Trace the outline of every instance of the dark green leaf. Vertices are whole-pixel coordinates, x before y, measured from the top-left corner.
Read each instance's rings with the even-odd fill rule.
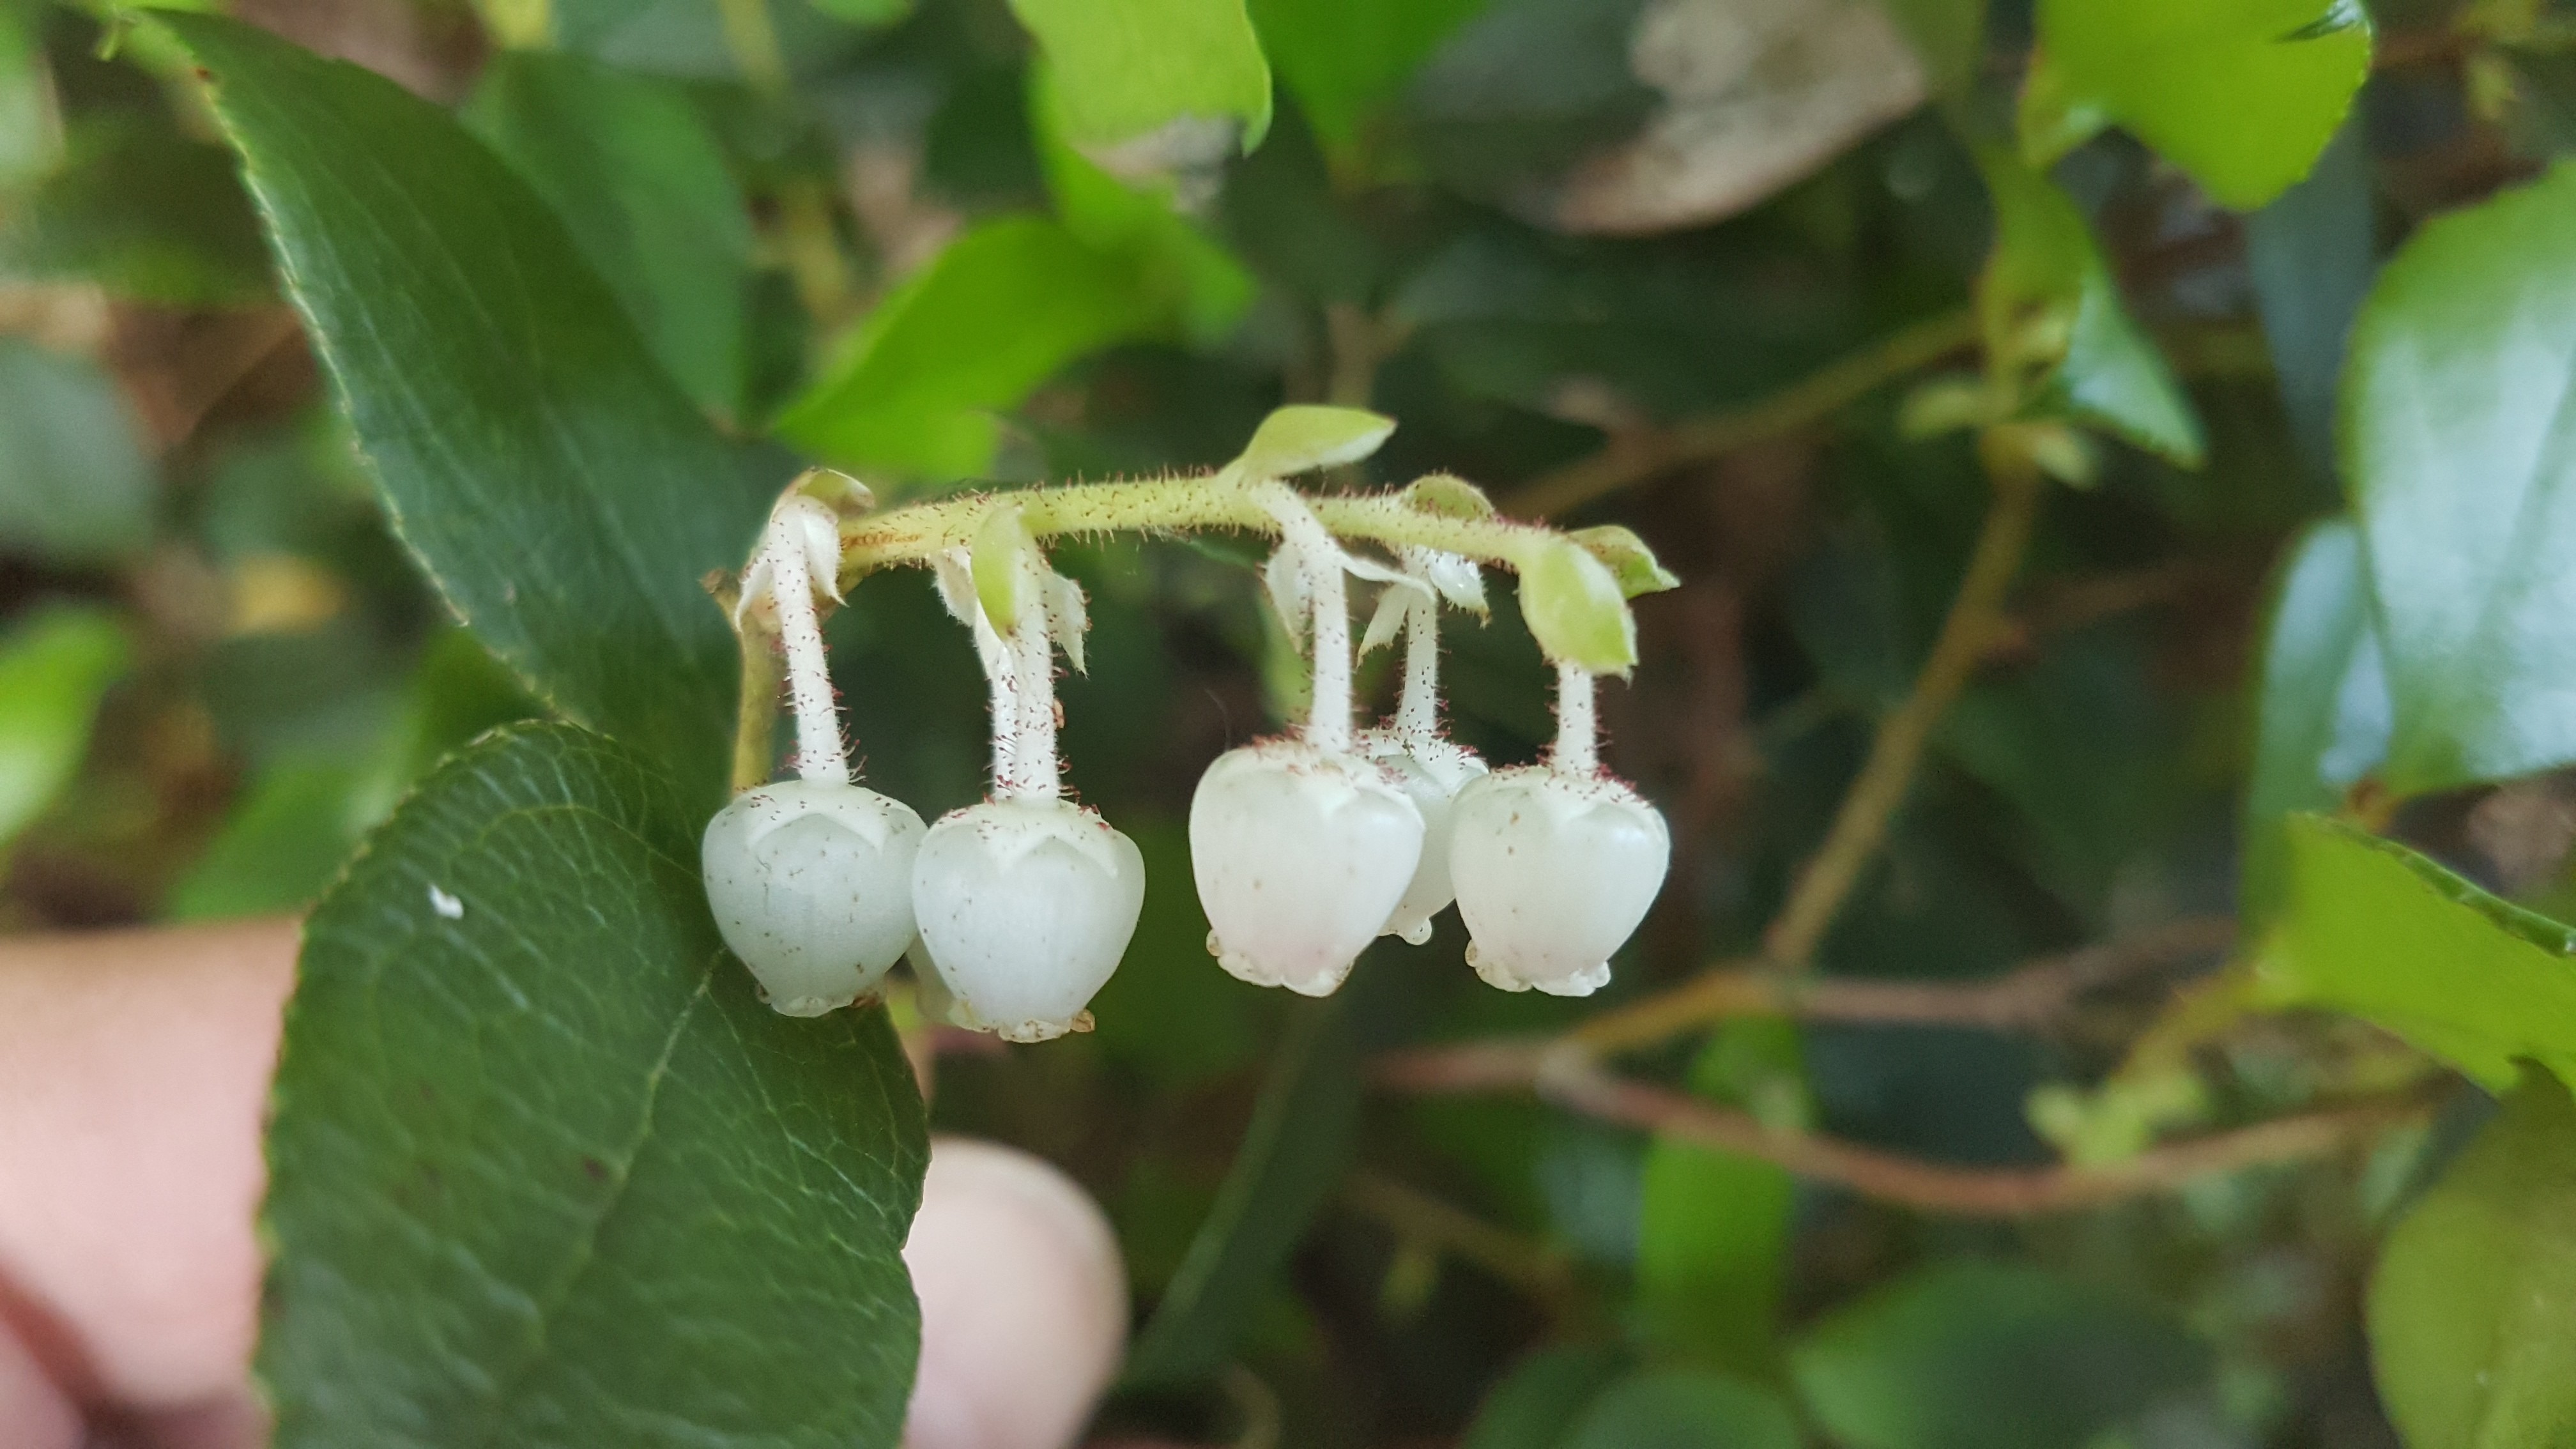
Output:
[[[2576,1320],[2567,1309],[2576,1299],[2576,1107],[2558,1080],[2532,1074],[2390,1235],[2370,1286],[2369,1319],[2374,1369],[2382,1401],[2411,1449],[2522,1449],[2576,1442]]]
[[[907,17],[913,8],[912,0],[807,0],[815,9],[850,24],[872,27],[890,25]]]
[[[1794,1377],[1810,1411],[1833,1436],[1855,1449],[2078,1449],[2099,1432],[2209,1375],[2210,1350],[2169,1317],[2147,1304],[2030,1268],[1961,1261],[1918,1272],[1825,1319],[1794,1352]]]
[[[731,627],[698,584],[709,569],[739,567],[785,469],[723,441],[653,363],[613,296],[582,261],[561,223],[508,169],[438,109],[359,67],[318,59],[260,31],[210,16],[167,14],[162,20],[215,77],[215,108],[243,157],[291,287],[400,531],[470,629],[557,707],[665,761],[699,802],[712,799],[728,758],[737,667]]]
[[[1361,155],[1379,114],[1447,35],[1483,11],[1493,0],[1251,0],[1250,10],[1265,49],[1328,155],[1338,163],[1351,164]]]
[[[1120,827],[1138,846],[1146,867],[1145,900],[1138,926],[1118,969],[1094,1000],[1095,1040],[1108,1055],[1169,1091],[1182,1089],[1248,1065],[1258,1053],[1257,1015],[1267,995],[1221,971],[1210,971],[1205,944],[1210,929],[1194,890],[1185,831],[1176,820],[1121,817]]]
[[[2055,319],[2039,330],[2050,335],[2063,326],[2064,350],[2054,377],[2071,411],[2135,444],[2186,466],[2198,466],[2205,450],[2199,422],[2164,361],[2128,316],[2111,273],[2075,204],[2047,178],[2004,152],[1989,150],[1980,157],[1997,216],[1995,243],[1979,293],[1989,349],[2000,358],[2023,356],[2035,317]]]
[[[1183,1261],[1131,1349],[1125,1375],[1131,1385],[1160,1385],[1203,1377],[1230,1363],[1261,1299],[1312,1217],[1337,1184],[1357,1127],[1360,1069],[1343,999],[1300,1006],[1279,1045],[1250,1123],[1208,1219],[1201,1224]]]
[[[2352,337],[2343,408],[2343,465],[2362,523],[2395,713],[2385,783],[2402,794],[2521,775],[2576,760],[2576,556],[2576,291],[2576,167],[2562,167],[2537,183],[2428,224],[2383,271]]]
[[[615,293],[660,363],[702,406],[724,418],[742,413],[752,238],[744,203],[714,137],[684,94],[671,84],[621,73],[578,56],[506,50],[487,65],[464,114],[481,136],[561,216],[586,260]]]
[[[1801,1441],[1796,1422],[1785,1405],[1773,1394],[1732,1379],[1704,1373],[1671,1370],[1640,1373],[1610,1386],[1591,1401],[1562,1443],[1565,1449],[1799,1449]]]
[[[900,1251],[927,1153],[919,1099],[881,1010],[794,1021],[769,1011],[719,943],[699,885],[693,825],[660,772],[625,748],[567,726],[523,726],[495,735],[441,767],[381,830],[311,918],[273,1096],[264,1238],[274,1247],[257,1362],[285,1446],[529,1444],[893,1446],[909,1388],[918,1321]]]
[[[1464,1439],[1461,1449],[1558,1449],[1587,1406],[1626,1369],[1627,1355],[1612,1347],[1546,1348],[1524,1358],[1488,1393]]]
[[[1242,124],[1242,150],[1253,150],[1268,127],[1272,105],[1269,70],[1242,0],[1011,0],[1012,10],[1035,36],[1057,78],[1053,99],[1063,136],[1080,149],[1110,148],[1143,137],[1175,121],[1207,122],[1231,117]]]
[[[136,551],[151,539],[155,481],[143,451],[139,425],[113,380],[91,362],[49,351],[18,337],[0,337],[0,548],[64,564],[102,563]]]
[[[104,691],[127,668],[128,646],[123,629],[110,617],[95,610],[60,608],[33,615],[0,637],[0,847],[5,847],[48,806],[79,769],[88,747],[93,719]]]
[[[17,206],[0,233],[0,270],[37,277],[86,279],[119,296],[179,306],[228,306],[264,300],[273,293],[256,215],[238,179],[233,155],[221,145],[184,138],[156,120],[113,113],[86,120],[70,132],[62,165]]]
[[[2327,1006],[2372,1020],[2496,1090],[2509,1086],[2518,1076],[2517,1059],[2537,1059],[2566,1081],[2576,1076],[2576,930],[2498,899],[2405,847],[2320,816],[2296,815],[2289,820],[2287,905],[2260,949],[2258,964],[2264,987],[2278,1002]]]
[[[1156,311],[1138,289],[1132,268],[1088,245],[1063,226],[1041,217],[1012,217],[982,224],[952,242],[930,265],[882,303],[842,353],[777,422],[781,435],[828,461],[859,469],[889,469],[945,480],[986,471],[1001,437],[992,410],[1009,408],[1074,358],[1152,326]]]
[[[1759,1373],[1771,1367],[1796,1185],[1786,1171],[1755,1159],[1658,1138],[1649,1150],[1642,1174],[1636,1279],[1641,1321],[1657,1345],[1733,1369]],[[1691,1069],[1691,1089],[1711,1099],[1744,1108],[1783,1128],[1805,1125],[1799,1035],[1787,1022],[1743,1022],[1726,1027],[1704,1048]]]
[[[2043,164],[2105,124],[2121,124],[2187,171],[2220,203],[2246,211],[2263,205],[2306,174],[2342,122],[2370,66],[2371,34],[2367,15],[2353,0],[2039,0],[2035,13],[2044,57],[2024,96],[2024,146]]]
[[[2371,622],[2359,534],[2348,520],[2318,524],[2294,546],[2281,573],[2271,607],[2259,683],[2258,730],[2243,819],[2244,901],[2249,914],[2260,919],[2277,906],[2286,888],[2286,816],[2297,811],[2330,811],[2385,756],[2390,708],[2375,629]]]

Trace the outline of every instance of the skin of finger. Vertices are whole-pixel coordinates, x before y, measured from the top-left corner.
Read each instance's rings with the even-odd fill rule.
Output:
[[[83,1430],[79,1414],[32,1352],[14,1333],[0,1324],[0,1441],[16,1449],[76,1449],[82,1442]]]
[[[1123,1267],[1111,1228],[1095,1202],[1058,1168],[1018,1149],[965,1139],[935,1139],[920,1212],[904,1250],[922,1306],[923,1349],[907,1420],[905,1449],[1060,1449],[1073,1443],[1122,1360],[1128,1313]]]
[[[59,1383],[80,1401],[147,1410],[197,1404],[240,1391],[253,1340],[260,1261],[251,1226],[264,1179],[259,1132],[297,946],[294,922],[271,921],[189,930],[96,933],[13,942],[0,949],[0,1284],[0,1316]]]

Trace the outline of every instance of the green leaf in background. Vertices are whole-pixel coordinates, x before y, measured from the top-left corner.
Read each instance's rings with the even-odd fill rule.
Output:
[[[0,847],[5,847],[46,808],[78,771],[88,746],[97,707],[108,686],[126,670],[129,650],[124,630],[110,617],[99,611],[65,607],[37,613],[0,636]]]
[[[150,541],[156,479],[142,446],[141,425],[111,377],[90,361],[48,350],[19,337],[0,337],[0,549],[63,565],[99,564],[129,555]]]
[[[616,294],[659,362],[700,405],[723,419],[740,417],[745,381],[752,236],[745,204],[717,142],[683,91],[670,82],[627,74],[575,55],[504,50],[486,66],[464,112],[467,122],[561,217],[585,259]]]
[[[1172,181],[1145,178],[1132,185],[1107,173],[1059,136],[1048,97],[1052,90],[1052,75],[1041,65],[1031,79],[1029,124],[1051,198],[1064,227],[1088,246],[1130,267],[1141,312],[1155,317],[1153,325],[1205,346],[1220,342],[1251,305],[1259,286],[1235,254],[1178,211]]]
[[[2576,1081],[2576,930],[2499,899],[2405,847],[2321,816],[2290,817],[2286,903],[2256,960],[2265,993],[2283,1004],[2326,1006],[2370,1019],[2499,1092],[2514,1083],[2524,1058],[2540,1061],[2564,1081]]]
[[[1145,898],[1138,926],[1119,967],[1091,1004],[1097,1023],[1093,1038],[1105,1054],[1168,1091],[1205,1083],[1251,1063],[1259,1056],[1259,1014],[1269,1001],[1265,993],[1222,971],[1209,971],[1205,942],[1210,929],[1194,889],[1185,829],[1177,819],[1125,817],[1119,827],[1136,843],[1145,864]]]
[[[1924,62],[1931,89],[1937,96],[1960,92],[1973,83],[1984,49],[1987,0],[1881,0]]]
[[[2128,315],[2111,272],[2074,202],[2049,179],[2007,153],[1989,148],[1979,156],[1995,209],[1995,242],[1978,294],[1987,345],[1998,358],[2021,359],[2031,352],[2033,333],[2064,346],[2055,371],[2056,384],[2071,411],[2183,466],[2198,467],[2205,450],[2200,424],[2166,363]]]
[[[1551,1347],[1527,1355],[1488,1392],[1463,1440],[1460,1449],[1559,1449],[1588,1405],[1627,1370],[1629,1356],[1613,1346]]]
[[[2021,124],[2025,149],[2042,166],[2107,124],[2120,124],[2193,176],[2215,200],[2241,211],[2260,207],[2307,174],[2345,117],[2370,67],[2371,31],[2367,13],[2353,0],[2038,0],[2036,18],[2042,56],[2025,92]]]
[[[1918,1271],[1831,1315],[1812,1330],[1792,1355],[1795,1381],[1813,1417],[1849,1449],[2074,1449],[2160,1399],[2206,1380],[2213,1364],[2210,1350],[2159,1308],[2029,1267],[1959,1261]]]
[[[806,0],[818,11],[849,24],[868,27],[879,27],[893,24],[907,17],[913,11],[913,0]]]
[[[2277,907],[2286,889],[2288,841],[2284,821],[2295,811],[2331,811],[2384,757],[2389,735],[2390,705],[2369,599],[2359,532],[2349,520],[2316,524],[2292,547],[2280,574],[2269,613],[2258,690],[2258,728],[2243,817],[2243,900],[2249,917],[2260,920]]]
[[[1643,1171],[1636,1271],[1637,1305],[1644,1330],[1659,1347],[1718,1366],[1759,1373],[1772,1367],[1796,1184],[1783,1169],[1754,1159],[1660,1138],[1649,1149]],[[1799,1037],[1795,1027],[1778,1020],[1729,1023],[1702,1049],[1689,1074],[1691,1090],[1713,1100],[1750,1109],[1767,1123],[1787,1129],[1805,1125]]]
[[[2576,497],[2576,199],[2576,166],[2560,166],[2536,183],[2426,224],[2382,272],[2352,336],[2342,411],[2344,473],[2362,523],[2395,712],[2385,783],[2401,794],[2523,775],[2576,760]]]
[[[273,294],[259,223],[227,147],[182,136],[163,124],[120,113],[86,119],[70,132],[61,166],[15,207],[0,230],[0,271],[35,277],[85,279],[120,297],[178,306],[234,306],[268,300]]]
[[[1801,1440],[1795,1418],[1774,1394],[1733,1379],[1686,1369],[1641,1372],[1608,1387],[1590,1402],[1561,1443],[1564,1449],[1799,1449]]]
[[[1296,1007],[1291,1026],[1281,1038],[1252,1117],[1210,1214],[1197,1231],[1183,1260],[1130,1350],[1124,1378],[1133,1386],[1165,1385],[1209,1376],[1232,1360],[1262,1298],[1314,1215],[1335,1189],[1359,1123],[1360,1068],[1345,997]]]
[[[712,802],[727,766],[738,667],[731,627],[698,584],[706,571],[739,566],[786,468],[725,442],[649,358],[636,332],[544,202],[443,112],[367,70],[314,57],[264,32],[207,15],[163,14],[163,22],[213,76],[215,110],[238,148],[298,303],[398,529],[471,630],[556,707],[663,760],[698,802]]]
[[[2353,323],[2366,299],[2378,265],[2375,176],[2361,118],[2350,119],[2306,178],[2245,219],[2248,267],[2257,308],[2295,446],[2316,483],[2320,501],[2341,495],[2335,486],[2334,408]]]
[[[1329,157],[1339,166],[1353,166],[1376,138],[1372,131],[1380,113],[1446,37],[1485,10],[1492,0],[1253,0],[1249,9],[1263,47]]]
[[[1152,326],[1155,311],[1137,288],[1132,268],[1096,249],[1053,220],[1022,216],[982,223],[954,240],[930,264],[881,303],[838,357],[776,423],[780,435],[822,459],[857,470],[886,469],[942,480],[975,475],[988,469],[1002,436],[993,411],[1010,408],[1071,360]]]
[[[624,747],[564,725],[499,732],[439,768],[381,831],[311,918],[273,1094],[263,1238],[273,1246],[256,1370],[277,1413],[279,1446],[528,1444],[892,1446],[897,1438],[917,1343],[917,1312],[900,1256],[927,1159],[921,1104],[882,1010],[795,1021],[770,1012],[719,942],[698,881],[695,830],[660,771]]]
[[[163,914],[173,921],[219,920],[296,911],[317,900],[364,834],[389,808],[391,782],[379,771],[339,760],[279,760],[259,773],[213,839],[172,892]]]
[[[14,185],[44,172],[54,163],[59,143],[37,22],[43,11],[34,5],[14,4],[0,7],[0,185]]]
[[[2389,1235],[2369,1289],[2369,1325],[2374,1373],[2383,1403],[2410,1449],[2520,1449],[2576,1442],[2576,1323],[2566,1308],[2576,1297],[2576,1108],[2561,1082],[2533,1073]]]
[[[1269,69],[1242,0],[1011,0],[1011,9],[1035,37],[1056,77],[1054,104],[1065,138],[1078,149],[1096,151],[1139,139],[1177,120],[1212,121],[1232,116],[1242,122],[1241,150],[1252,151],[1267,130],[1272,106]]]

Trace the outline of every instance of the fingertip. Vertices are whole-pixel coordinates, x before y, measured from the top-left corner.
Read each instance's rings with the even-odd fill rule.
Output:
[[[905,1449],[1058,1449],[1073,1442],[1121,1361],[1128,1317],[1124,1273],[1114,1235],[1097,1205],[1060,1169],[1018,1149],[961,1138],[935,1139],[921,1208],[904,1251],[922,1307],[922,1353],[906,1424]]]

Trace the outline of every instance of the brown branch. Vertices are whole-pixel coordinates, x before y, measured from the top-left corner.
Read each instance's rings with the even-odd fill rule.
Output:
[[[2001,623],[2003,601],[2020,567],[2037,515],[2045,480],[2027,463],[1989,456],[1994,496],[1967,570],[1932,649],[1906,698],[1881,722],[1867,761],[1847,792],[1822,845],[1801,872],[1786,902],[1765,935],[1765,957],[1788,970],[1802,970],[1810,961],[1841,906],[1879,848],[1908,791],[1933,729],[1967,684]]]
[[[1530,1062],[1554,1044],[1569,1043],[1601,1057],[1641,1047],[1720,1020],[1744,1017],[1769,1017],[1863,1025],[1953,1026],[1995,1031],[2045,1031],[2070,1012],[2082,996],[2137,976],[2225,951],[2236,937],[2233,918],[2183,918],[2135,936],[2037,959],[1999,976],[1964,983],[1803,977],[1748,964],[1712,967],[1679,987],[1589,1019],[1556,1038],[1522,1038],[1418,1049],[1382,1058],[1379,1079],[1402,1090],[1463,1091],[1512,1085],[1526,1078]]]
[[[2197,1180],[2253,1167],[2325,1157],[2431,1115],[2432,1101],[2422,1092],[2360,1100],[2162,1146],[2110,1164],[2022,1169],[1973,1169],[1917,1160],[1818,1134],[1773,1130],[1751,1116],[1674,1090],[1619,1079],[1576,1052],[1550,1057],[1534,1084],[1542,1098],[1585,1115],[1768,1161],[1806,1179],[1843,1186],[1861,1195],[1927,1212],[1961,1216],[2015,1218],[2074,1211],[2177,1190]]]
[[[2202,1178],[2253,1167],[2323,1157],[2429,1115],[2434,1103],[2425,1091],[2364,1099],[2154,1148],[2126,1160],[2099,1165],[2003,1169],[1967,1168],[1910,1158],[1820,1134],[1769,1127],[1753,1116],[1679,1091],[1613,1076],[1580,1046],[1525,1042],[1488,1044],[1441,1053],[1412,1053],[1383,1061],[1374,1075],[1380,1085],[1404,1091],[1441,1092],[1524,1089],[1565,1110],[1772,1163],[1798,1176],[1920,1211],[1962,1216],[2012,1218],[2080,1210],[2173,1191]]]
[[[1487,1222],[1447,1202],[1392,1179],[1363,1169],[1348,1174],[1340,1192],[1346,1206],[1380,1223],[1399,1238],[1417,1241],[1468,1262],[1501,1282],[1523,1290],[1562,1314],[1578,1286],[1571,1262],[1553,1246]]]
[[[1529,482],[1503,499],[1503,511],[1517,518],[1540,519],[1567,512],[1686,464],[1712,459],[1811,426],[1892,381],[1973,344],[1978,333],[1974,314],[1965,308],[1910,325],[1765,398],[1662,428],[1615,437],[1600,452]]]

